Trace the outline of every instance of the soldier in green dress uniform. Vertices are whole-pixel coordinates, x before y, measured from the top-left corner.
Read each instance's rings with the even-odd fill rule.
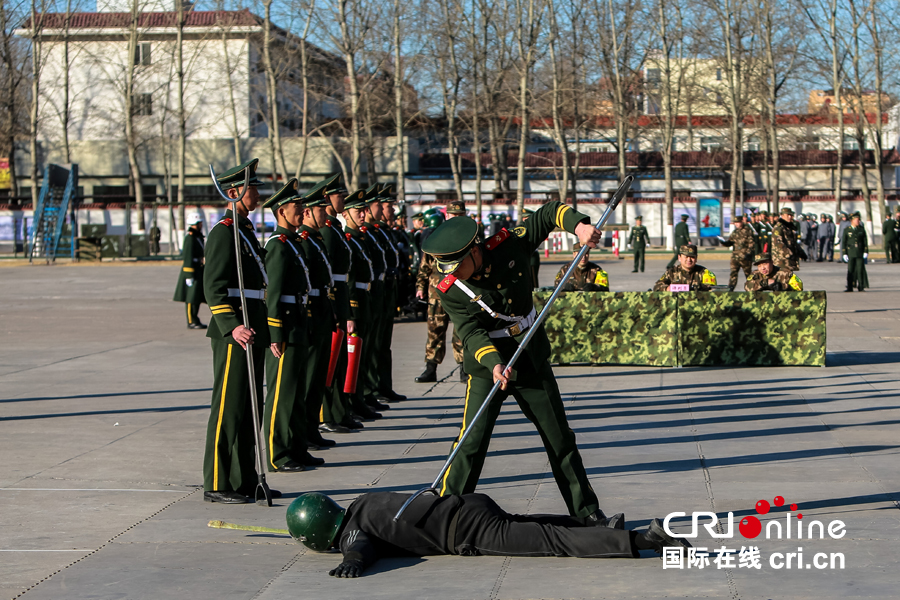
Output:
[[[689,215],[685,214],[681,214],[681,222],[677,224],[674,229],[674,241],[675,253],[673,257],[667,265],[667,269],[669,269],[676,265],[679,259],[679,251],[682,246],[691,244],[688,223]]]
[[[548,360],[550,345],[542,326],[512,370],[506,365],[537,317],[532,301],[533,284],[528,272],[531,255],[555,227],[559,227],[577,236],[580,242],[596,247],[601,235],[591,225],[588,218],[556,200],[543,205],[523,226],[495,234],[483,243],[479,241],[477,222],[467,217],[454,218],[441,225],[424,243],[423,250],[436,258],[438,269],[446,275],[439,285],[443,305],[463,341],[465,370],[469,375],[460,437],[471,426],[472,431],[443,479],[440,495],[473,493],[476,487],[490,442],[491,433],[504,400],[512,394],[528,419],[535,424],[544,443],[556,482],[571,515],[582,518],[588,524],[624,526],[624,518],[607,519],[601,510],[584,468],[573,431],[569,427],[557,384]],[[485,400],[495,381],[502,387],[480,420],[474,423],[469,421]]]
[[[628,245],[634,249],[634,267],[632,273],[640,272],[644,272],[645,268],[645,260],[646,248],[649,238],[649,233],[646,227],[642,225],[642,217],[638,215],[635,219],[635,226],[631,231],[628,240]]]
[[[262,205],[275,213],[277,225],[265,248],[265,262],[269,280],[267,291],[267,308],[270,351],[266,356],[267,393],[264,418],[264,431],[268,454],[268,470],[283,472],[303,471],[308,466],[317,466],[325,461],[309,455],[306,439],[307,430],[304,381],[309,345],[306,311],[310,286],[307,266],[299,248],[300,242],[296,232],[301,223],[303,212],[296,195],[297,180],[292,178]]]
[[[895,262],[896,254],[894,250],[896,243],[897,230],[898,224],[889,213],[887,218],[883,223],[882,231],[883,235],[882,241],[887,263],[889,264]]]
[[[845,229],[841,240],[841,245],[844,261],[848,263],[846,292],[852,292],[855,285],[861,293],[869,286],[865,264],[868,256],[867,235],[865,229],[860,223],[861,216],[858,211],[851,215],[850,226]]]
[[[190,225],[185,237],[182,254],[183,258],[183,263],[173,300],[177,302],[185,302],[188,329],[204,329],[208,328],[199,319],[199,306],[205,301],[203,290],[204,252],[205,242],[203,232],[203,221],[198,213],[189,214],[187,221]]]
[[[257,480],[255,469],[255,445],[246,352],[251,352],[255,367],[257,398],[262,399],[262,382],[264,362],[269,345],[265,291],[268,280],[263,261],[263,253],[247,215],[257,207],[259,200],[257,186],[262,185],[255,175],[258,158],[219,174],[217,181],[231,198],[239,198],[244,182],[244,169],[250,167],[251,175],[246,194],[236,205],[237,216],[229,208],[221,220],[211,229],[206,246],[206,262],[204,276],[204,294],[213,316],[206,334],[212,341],[214,380],[204,459],[204,501],[235,504],[252,502]],[[246,303],[248,328],[243,326],[233,227],[238,227]],[[280,497],[280,492],[272,490],[273,497]]]

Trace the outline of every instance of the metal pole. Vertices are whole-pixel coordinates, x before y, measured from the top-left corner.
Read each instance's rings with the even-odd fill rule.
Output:
[[[255,492],[255,503],[272,507],[272,496],[266,481],[266,470],[264,462],[265,450],[262,444],[258,411],[255,371],[252,352],[252,342],[249,342],[245,351],[250,384],[251,410],[255,440],[255,451],[258,482]],[[219,185],[213,168],[210,163],[209,168],[214,186],[220,195],[232,204],[234,220],[233,227],[238,279],[238,284],[244,327],[249,329],[248,315],[242,269],[239,229],[239,218],[236,208],[236,204],[241,201],[249,188],[248,183],[250,179],[250,167],[246,168],[244,172],[244,183],[240,196],[236,199],[229,198]]]
[[[462,447],[464,442],[473,429],[474,425],[485,411],[500,388],[502,382],[498,380],[494,385],[445,462],[438,475],[430,486],[417,491],[403,504],[392,520],[397,521],[409,505],[419,496],[428,492],[439,496],[438,485]],[[507,365],[507,370],[511,369],[518,359],[549,313],[549,309],[559,296],[564,285],[572,275],[583,257],[591,249],[585,244],[579,252],[554,290]],[[613,196],[595,228],[598,232],[610,217],[630,187],[634,178],[629,175],[623,181]]]

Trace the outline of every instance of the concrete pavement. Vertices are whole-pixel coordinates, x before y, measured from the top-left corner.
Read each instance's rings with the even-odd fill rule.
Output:
[[[320,453],[327,466],[303,473],[270,475],[270,484],[286,494],[275,508],[212,505],[201,501],[201,462],[211,386],[210,350],[203,332],[185,330],[183,306],[170,301],[178,270],[177,263],[0,268],[0,321],[6,342],[0,350],[0,456],[0,598],[156,598],[187,595],[198,598],[658,598],[895,598],[900,532],[900,491],[898,373],[900,362],[900,265],[870,264],[871,292],[845,294],[842,264],[804,264],[800,274],[807,288],[829,290],[827,367],[778,369],[597,367],[556,368],[559,384],[589,473],[606,513],[625,510],[629,527],[640,527],[673,511],[735,512],[735,538],[715,541],[704,531],[693,545],[713,548],[758,545],[763,558],[762,569],[663,569],[659,558],[613,561],[545,558],[447,557],[381,560],[363,580],[335,580],[326,575],[340,557],[313,553],[282,536],[206,528],[210,519],[281,528],[290,499],[305,491],[319,490],[346,504],[358,494],[376,490],[411,491],[433,480],[459,428],[464,389],[445,362],[438,370],[444,381],[432,387],[411,382],[423,367],[424,323],[401,323],[395,327],[394,357],[396,389],[410,396],[360,433],[336,436],[339,446]],[[565,512],[539,438],[514,403],[507,403],[498,422],[480,488],[513,513]],[[754,503],[779,496],[797,505],[805,520],[844,521],[847,533],[842,539],[745,539],[738,531],[738,519],[755,514]],[[614,291],[647,290],[663,268],[659,260],[649,264],[646,274],[631,274],[630,259],[604,261]],[[806,565],[817,552],[844,554],[845,569],[775,569],[768,563],[772,553],[796,552],[802,546]],[[705,260],[699,260],[727,282],[727,262]],[[785,519],[784,506],[760,517],[764,527],[771,518]],[[541,281],[551,283],[558,266],[544,266]],[[680,519],[677,528],[687,532],[690,520]]]

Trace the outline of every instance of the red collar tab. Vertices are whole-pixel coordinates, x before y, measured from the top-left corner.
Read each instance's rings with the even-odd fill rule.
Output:
[[[279,240],[283,243],[285,243],[287,240],[286,235],[282,234],[281,233],[278,237]]]
[[[308,239],[309,237],[309,232],[307,231],[303,231],[300,233],[300,237],[304,240]]]
[[[486,242],[485,247],[488,250],[493,250],[509,237],[511,235],[509,231],[505,228],[493,236]]]
[[[352,239],[352,235],[349,233],[345,233],[345,236],[348,241]]]
[[[332,227],[332,222],[330,219],[326,219],[325,223],[327,227]]]
[[[376,229],[380,229],[380,225],[378,223],[374,223],[372,224]]]
[[[445,277],[436,287],[443,293],[447,293],[450,288],[454,283],[457,279],[454,275],[450,274]]]
[[[367,231],[367,227],[363,225],[359,227],[359,231],[366,233]]]
[[[233,219],[229,218],[224,218],[219,222],[229,227],[233,225]]]

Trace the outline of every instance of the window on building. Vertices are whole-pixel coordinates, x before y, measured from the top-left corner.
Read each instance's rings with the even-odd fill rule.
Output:
[[[703,152],[711,152],[719,150],[723,148],[725,144],[724,138],[721,136],[706,136],[701,138],[700,147]]]
[[[152,95],[147,93],[142,93],[133,95],[133,102],[132,111],[134,116],[147,116],[152,115]]]
[[[761,142],[759,136],[753,136],[748,139],[747,149],[748,151],[757,152],[761,150]]]
[[[722,79],[722,70],[721,68],[717,68],[716,73],[716,79],[717,81],[721,81]]]
[[[554,148],[550,147],[539,147],[536,151],[540,153],[545,153],[554,152],[555,150]]]
[[[820,150],[820,140],[818,136],[802,136],[797,139],[796,149],[800,151]]]
[[[121,186],[99,185],[95,185],[93,188],[93,196],[97,197],[108,196],[129,196],[129,188],[127,185]]]
[[[651,84],[659,84],[661,80],[661,70],[656,68],[651,69],[647,69],[647,82]]]
[[[844,135],[843,142],[842,146],[843,150],[859,150],[859,144],[857,138],[849,135]]]
[[[136,44],[135,50],[134,61],[135,66],[141,65],[146,66],[151,64],[151,47],[150,43],[145,42]]]
[[[435,197],[438,202],[447,201],[453,201],[458,199],[457,192],[454,190],[435,190]]]

